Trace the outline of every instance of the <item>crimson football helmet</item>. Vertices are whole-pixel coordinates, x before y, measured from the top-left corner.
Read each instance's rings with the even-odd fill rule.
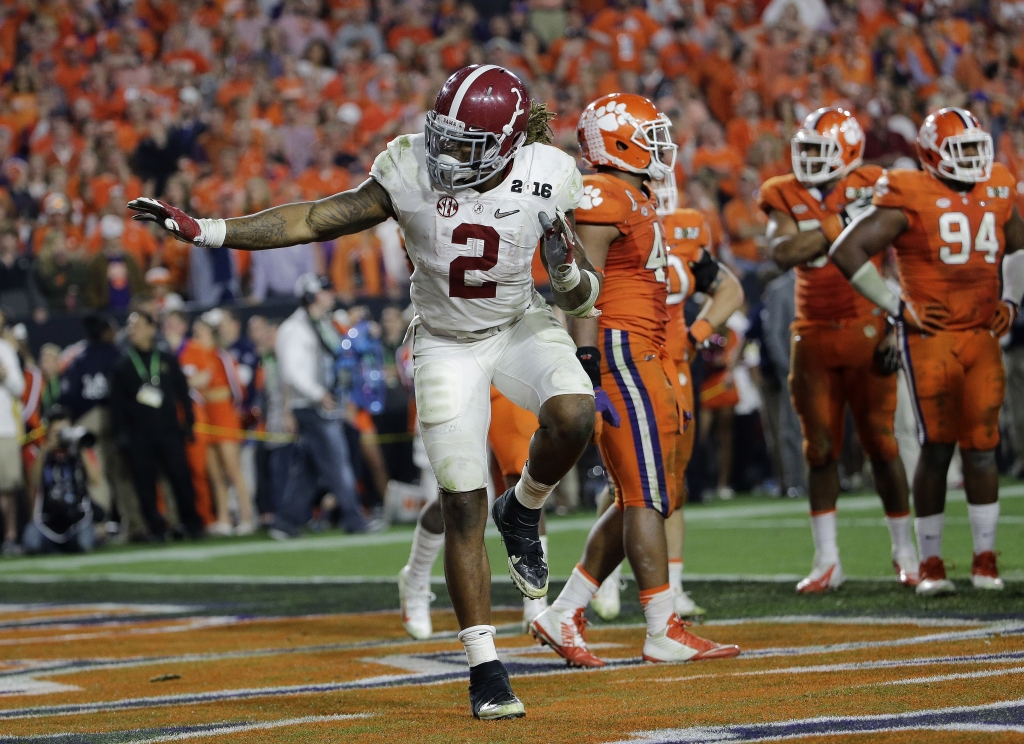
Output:
[[[626,93],[613,93],[602,97],[589,104],[581,115],[577,129],[577,138],[584,161],[591,166],[601,165],[632,173],[645,174],[655,181],[662,181],[674,169],[677,147],[670,135],[671,122],[651,101],[639,95]]]
[[[987,181],[991,176],[993,161],[993,141],[991,135],[982,129],[979,121],[970,111],[960,108],[950,107],[941,109],[927,117],[920,127],[917,142],[917,149],[920,160],[925,169],[934,175],[965,183],[975,183]],[[973,145],[975,154],[966,154],[966,149]]]
[[[855,117],[848,111],[839,107],[824,107],[809,114],[791,140],[791,156],[793,172],[799,182],[805,185],[821,184],[845,176],[862,164],[865,140],[861,126]],[[816,147],[818,154],[813,154]]]
[[[425,129],[427,170],[433,187],[452,194],[482,184],[507,165],[525,142],[531,101],[524,85],[518,77],[508,70],[496,65],[472,65],[460,69],[449,78],[438,93],[433,109],[427,113]]]

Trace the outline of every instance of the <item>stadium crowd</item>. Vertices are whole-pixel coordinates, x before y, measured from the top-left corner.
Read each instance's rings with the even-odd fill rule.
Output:
[[[578,115],[590,100],[613,91],[641,93],[669,115],[680,151],[676,169],[681,204],[701,210],[710,225],[715,253],[742,279],[749,300],[745,314],[733,317],[723,347],[703,359],[699,437],[706,456],[694,457],[695,494],[760,488],[796,496],[806,488],[799,429],[786,392],[794,281],[768,261],[764,236],[767,220],[755,197],[763,180],[790,171],[790,138],[808,111],[839,103],[856,114],[866,135],[865,161],[914,168],[914,140],[923,115],[942,106],[968,106],[995,139],[997,156],[1018,180],[1017,199],[1024,207],[1024,6],[1015,2],[758,0],[529,0],[522,2],[314,0],[6,0],[0,4],[0,304],[7,321],[0,347],[0,443],[26,438],[24,470],[34,489],[40,484],[39,454],[75,448],[53,423],[82,424],[97,442],[79,440],[96,508],[118,514],[123,538],[160,539],[164,514],[184,532],[245,533],[272,522],[284,459],[278,452],[293,431],[274,371],[275,323],[258,312],[244,324],[233,310],[280,297],[294,303],[296,284],[312,274],[322,277],[341,306],[376,298],[406,304],[409,275],[401,237],[394,223],[332,241],[259,253],[189,246],[146,224],[128,219],[126,202],[141,195],[159,197],[200,217],[241,215],[291,201],[317,199],[358,184],[392,136],[423,129],[423,115],[450,72],[486,60],[515,71],[552,113],[556,144],[575,156]],[[193,391],[218,389],[180,430],[189,474],[167,472],[172,488],[151,489],[120,455],[137,443],[108,386],[115,374],[149,374],[127,351],[148,332]],[[339,320],[340,337],[358,328],[378,341],[389,390],[401,390],[395,357],[408,319],[390,305],[376,321],[360,309]],[[367,406],[345,411],[362,490],[384,495],[389,480]],[[1024,443],[1024,328],[1015,327],[1006,347],[1010,441]],[[67,349],[40,343],[39,323],[68,313],[87,314],[88,339]],[[16,517],[21,478],[0,478],[6,552],[18,552],[29,499]],[[844,470],[854,486],[863,466],[852,453]],[[19,417],[4,420],[10,408],[3,396],[25,402]],[[242,430],[263,441],[254,449],[237,445]],[[175,478],[195,492],[183,509]],[[121,335],[112,319],[134,312]],[[734,464],[732,451],[763,453]],[[182,387],[181,409],[193,410]],[[227,504],[234,490],[236,519]]]

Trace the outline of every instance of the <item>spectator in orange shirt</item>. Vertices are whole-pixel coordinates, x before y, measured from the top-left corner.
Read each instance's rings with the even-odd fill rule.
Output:
[[[383,280],[381,243],[372,230],[342,237],[334,241],[334,249],[330,265],[330,278],[336,292],[344,304],[349,304],[357,297],[380,297],[383,293]]]
[[[644,10],[642,2],[633,2],[629,0],[613,0],[595,16],[589,25],[589,34],[592,39],[610,52],[614,61],[615,68],[639,73],[642,69],[641,52],[658,39],[663,45],[668,34],[659,34],[662,30],[656,21]]]
[[[31,150],[32,154],[42,154],[46,161],[47,165],[59,164],[65,167],[74,169],[85,142],[75,133],[71,123],[67,118],[60,116],[54,116],[49,119],[49,132],[32,143]]]
[[[701,125],[698,136],[698,146],[692,159],[690,171],[691,175],[700,175],[706,168],[717,180],[717,189],[729,198],[736,194],[736,177],[743,165],[743,159],[737,151],[725,141],[721,126],[717,122],[710,120]]]
[[[123,232],[120,237],[120,241],[125,253],[132,257],[143,272],[154,265],[158,247],[156,239],[144,223],[131,220],[122,221],[123,227]],[[102,249],[104,240],[99,224],[87,244],[87,249],[90,254],[98,253]],[[118,215],[113,215],[119,219]]]
[[[805,46],[797,46],[790,51],[786,59],[785,69],[779,74],[772,74],[765,81],[767,102],[774,104],[782,95],[788,95],[796,101],[800,100],[805,96],[809,78],[808,53]]]
[[[301,173],[295,182],[302,191],[303,199],[311,201],[326,197],[348,189],[351,184],[351,178],[348,171],[335,165],[333,151],[322,142],[315,152],[314,164]]]
[[[758,206],[756,198],[757,190],[760,184],[758,172],[752,168],[744,168],[739,177],[737,195],[723,207],[723,217],[729,237],[729,243],[735,267],[744,274],[754,271],[766,259],[765,250],[765,235],[767,223],[767,216]]]
[[[67,250],[73,253],[85,247],[85,238],[83,230],[70,222],[71,208],[70,200],[64,195],[57,193],[51,193],[43,201],[43,213],[45,217],[45,223],[34,230],[32,240],[32,255],[38,255],[42,250],[47,234],[51,232],[61,233]]]
[[[672,22],[673,39],[658,51],[661,68],[670,79],[674,79],[686,75],[693,79],[697,79],[699,68],[699,63],[705,52],[702,44],[694,36],[692,25],[684,19],[678,19]]]
[[[434,35],[429,26],[429,21],[417,4],[411,4],[403,7],[402,19],[400,23],[392,28],[387,35],[387,46],[393,53],[403,39],[410,39],[418,46],[427,44],[434,39]]]
[[[92,309],[122,311],[127,310],[133,300],[149,296],[142,271],[133,257],[125,253],[121,240],[124,230],[124,221],[119,217],[107,214],[100,221],[100,233],[102,240],[102,250],[89,260],[86,270],[86,281],[83,291],[83,305]]]
[[[778,132],[775,122],[763,119],[761,99],[757,92],[753,90],[747,90],[742,95],[736,108],[736,116],[728,121],[726,132],[726,140],[745,160],[751,144],[763,135],[774,135]]]

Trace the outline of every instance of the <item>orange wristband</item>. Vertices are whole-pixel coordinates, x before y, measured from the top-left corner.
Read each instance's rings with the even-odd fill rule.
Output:
[[[698,346],[708,339],[713,334],[714,330],[710,322],[703,318],[695,321],[689,328],[687,332],[690,339],[694,346]]]

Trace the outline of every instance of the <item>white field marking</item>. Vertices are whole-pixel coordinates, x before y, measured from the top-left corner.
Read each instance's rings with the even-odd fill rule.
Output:
[[[268,730],[290,726],[318,723],[364,719],[377,715],[372,713],[362,713],[358,714],[342,714],[306,717],[260,722],[244,722],[234,723],[228,722],[197,727],[193,730],[141,739],[124,738],[126,744],[156,744],[161,742],[184,741],[192,739],[234,734],[252,731]],[[49,739],[60,740],[72,737],[82,738],[89,735],[78,732],[68,732],[41,736],[25,737],[34,742],[43,742]],[[134,731],[119,731],[117,732],[107,732],[107,735],[118,734],[128,738]],[[9,739],[16,743],[21,737]]]
[[[38,603],[31,604],[0,604],[0,615],[18,613],[40,613],[39,618],[45,618],[54,615],[70,615],[76,613],[86,613],[86,616],[101,615],[105,613],[137,613],[151,614],[168,613],[183,613],[191,611],[192,607],[184,605],[156,604],[134,604],[110,603],[76,604]]]
[[[733,619],[711,620],[703,622],[701,626],[727,626],[758,623],[778,624],[818,624],[841,625],[874,626],[910,626],[926,628],[933,627],[982,627],[986,625],[986,621],[958,618],[927,618],[908,616],[875,617],[871,616],[835,617],[824,615],[784,615]]]
[[[835,653],[872,648],[891,648],[941,642],[946,643],[982,639],[990,636],[1024,631],[1024,622],[1005,621],[992,623],[984,627],[969,630],[930,634],[882,641],[867,641],[799,647],[778,647],[748,650],[743,652],[745,658],[767,658],[772,657]]]
[[[1013,674],[1024,674],[1024,665],[1007,669],[986,670],[973,672],[939,675],[928,677],[914,678],[878,683],[869,686],[884,686],[903,685],[922,684],[969,679],[974,679]]]
[[[83,689],[77,686],[36,679],[27,675],[14,677],[0,677],[0,696],[31,695],[44,695],[68,692],[76,692]]]
[[[346,548],[411,543],[413,532],[408,530],[367,535],[336,535],[282,542],[268,541],[251,541],[219,545],[145,549],[112,553],[97,553],[86,555],[20,559],[4,564],[5,574],[43,570],[48,571],[72,570],[109,565],[128,565],[147,562],[200,562],[218,558],[279,553],[330,551]],[[806,515],[808,507],[803,500],[783,500],[748,506],[709,506],[687,510],[687,520],[692,523],[797,514]],[[838,508],[840,513],[881,510],[880,501],[875,495],[841,497]],[[596,518],[588,516],[563,520],[552,520],[548,526],[548,534],[589,530]],[[1024,486],[1000,487],[1000,499],[1024,497]],[[965,498],[962,489],[948,492],[947,502],[963,502]],[[498,539],[498,532],[490,526],[485,536]]]
[[[941,656],[883,660],[790,667],[718,674],[706,674],[650,679],[654,682],[679,682],[707,678],[811,674],[882,669],[892,669],[936,665],[985,664],[1005,664],[1016,663],[1024,659],[1024,652],[1010,652],[1005,654],[992,653],[957,656]],[[916,683],[918,679],[898,682],[887,682],[882,684],[903,684]],[[997,670],[997,673],[1010,673],[1015,670]],[[858,686],[874,686],[874,684]]]
[[[113,637],[122,637],[128,635],[152,635],[183,632],[194,630],[231,625],[246,621],[246,618],[228,617],[193,618],[189,622],[176,625],[165,626],[154,628],[132,628],[126,629],[119,627],[112,629],[108,632],[78,633],[71,633],[62,635],[0,639],[0,646],[13,646],[31,644],[54,644],[64,642]]]

